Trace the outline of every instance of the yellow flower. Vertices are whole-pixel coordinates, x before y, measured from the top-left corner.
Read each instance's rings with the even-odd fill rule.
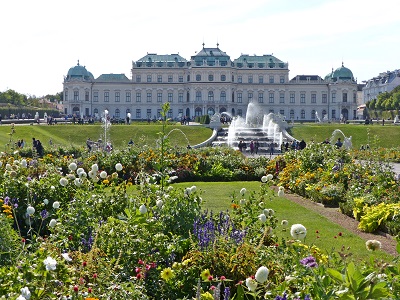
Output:
[[[203,293],[201,294],[201,298],[199,299],[204,300],[213,300],[214,298],[212,294],[208,292]]]
[[[166,281],[167,281],[171,280],[174,276],[174,273],[172,269],[170,268],[165,268],[161,273],[161,278]]]
[[[201,278],[204,280],[208,280],[209,276],[211,276],[211,274],[209,270],[210,269],[205,269],[201,274]]]

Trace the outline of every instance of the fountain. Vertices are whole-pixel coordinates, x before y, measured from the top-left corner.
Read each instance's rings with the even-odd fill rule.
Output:
[[[283,116],[277,115],[272,113],[266,114],[263,113],[263,109],[255,103],[249,103],[247,110],[246,117],[244,118],[240,116],[232,117],[230,125],[228,129],[224,128],[218,132],[218,135],[212,145],[226,145],[230,147],[236,148],[241,140],[247,144],[251,142],[251,141],[258,142],[260,151],[269,151],[272,143],[274,148],[279,149],[284,141],[293,140],[293,139],[286,131],[288,125]]]
[[[321,123],[321,119],[319,117],[318,112],[315,112],[315,118],[317,123]]]
[[[336,141],[339,135],[343,136],[343,147],[348,150],[352,148],[352,136],[348,137],[345,136],[343,132],[339,129],[335,129],[332,134],[330,140],[330,142],[332,145],[335,144]]]
[[[112,145],[109,139],[109,137],[108,132],[111,126],[111,124],[108,110],[104,110],[104,113],[102,117],[102,127],[104,131],[104,138],[102,142],[101,138],[98,142],[98,147],[105,150],[109,152],[112,150]]]

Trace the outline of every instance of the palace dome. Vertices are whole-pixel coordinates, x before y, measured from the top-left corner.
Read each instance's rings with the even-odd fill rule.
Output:
[[[67,79],[79,78],[85,80],[94,80],[94,76],[83,66],[80,65],[78,60],[78,62],[77,65],[73,67],[70,68],[67,75]]]

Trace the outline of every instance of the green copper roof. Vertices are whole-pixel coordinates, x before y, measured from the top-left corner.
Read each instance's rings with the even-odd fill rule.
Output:
[[[94,79],[94,76],[88,71],[87,71],[85,67],[80,65],[78,60],[78,62],[77,65],[69,69],[67,76],[67,79],[77,78],[81,78],[87,80]]]
[[[195,55],[190,58],[195,62],[195,66],[202,66],[205,64],[209,66],[214,66],[218,65],[220,66],[224,66],[228,65],[228,60],[229,62],[230,58],[226,53],[219,49],[217,44],[217,48],[204,48],[204,44],[203,43],[203,48]]]
[[[251,56],[246,54],[242,54],[241,56],[233,61],[235,65],[240,67],[242,65],[262,67],[278,67],[282,68],[287,67],[287,64],[286,64],[282,61],[272,55],[265,55],[259,56],[255,55]]]
[[[342,66],[338,68],[333,72],[332,77],[332,78],[339,79],[348,79],[353,80],[353,74],[351,70],[345,67],[344,66],[342,62]]]
[[[101,74],[96,80],[96,81],[107,82],[130,82],[130,80],[124,75],[126,74]]]
[[[148,53],[148,54],[137,61],[137,62],[141,62],[145,63],[150,62],[187,62],[187,60],[182,57],[178,54],[171,54],[161,55]]]

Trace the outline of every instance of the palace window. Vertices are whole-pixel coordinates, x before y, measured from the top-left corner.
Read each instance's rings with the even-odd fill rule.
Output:
[[[147,92],[146,95],[146,101],[148,102],[152,102],[152,93],[151,92]]]
[[[343,102],[347,102],[347,94],[345,91],[343,94]]]
[[[141,81],[141,75],[136,75],[136,83],[140,83]]]
[[[336,94],[334,91],[332,94],[332,103],[335,103],[336,101]],[[333,114],[332,117],[333,119]]]
[[[242,83],[242,76],[238,76],[238,83]]]
[[[141,118],[141,109],[136,109],[136,118],[139,119]]]
[[[311,103],[316,103],[316,95],[317,94],[313,93],[311,95]]]
[[[222,102],[226,102],[226,92],[225,91],[221,91],[220,96],[220,101]]]
[[[201,81],[201,76],[202,75],[198,74],[196,76],[196,81]]]
[[[237,103],[242,103],[242,93],[240,92],[241,93],[237,93]]]
[[[301,117],[300,115],[301,119],[305,119],[305,111],[303,108],[301,111]]]
[[[274,76],[270,75],[272,76],[269,76],[269,83],[274,83]]]
[[[300,103],[305,103],[306,101],[305,102],[306,97],[305,93],[301,93],[300,96]]]
[[[162,102],[162,93],[158,92],[160,93],[157,93],[157,102],[160,103]]]
[[[162,83],[162,75],[157,75],[157,81],[158,83]]]
[[[137,92],[136,95],[136,102],[141,102],[141,92]]]
[[[221,77],[221,81],[226,81],[226,75],[222,74]]]
[[[120,102],[120,92],[115,92],[115,102]]]
[[[85,91],[85,101],[89,101],[89,91]]]
[[[285,77],[284,76],[280,76],[280,83],[285,83]]]
[[[281,103],[285,103],[285,93],[281,92],[279,95],[279,102]]]
[[[182,83],[183,81],[183,76],[181,75],[179,75],[178,80],[178,82]]]
[[[325,94],[322,94],[322,103],[327,103],[327,94],[323,93]]]
[[[290,119],[294,119],[294,110],[292,109],[291,108],[290,112],[289,116],[290,114]]]
[[[248,77],[248,83],[253,83],[253,77],[254,76],[250,75]]]
[[[168,102],[173,102],[173,93],[168,93]]]
[[[98,93],[96,90],[93,94],[93,102],[98,102]]]
[[[131,102],[131,92],[126,92],[126,96],[125,99],[126,97],[126,102]]]
[[[183,102],[183,93],[181,92],[179,93],[178,94],[178,102],[181,103]]]
[[[258,81],[261,85],[264,81],[264,79],[262,75],[260,75],[258,79],[260,79]]]
[[[201,91],[196,91],[196,102],[200,102],[202,99],[202,95]]]
[[[104,102],[109,102],[109,92],[104,92]]]
[[[168,75],[168,83],[172,83],[173,81],[173,76],[172,75]]]
[[[79,91],[74,91],[74,101],[78,101],[79,99]]]
[[[271,92],[269,94],[269,103],[274,103],[274,94],[275,93]]]
[[[151,75],[147,75],[147,81],[148,83],[152,82],[152,76]]]
[[[293,103],[291,104],[295,103],[295,93],[291,92],[290,95],[290,103]]]
[[[214,79],[214,76],[211,74],[208,75],[208,80],[211,81],[215,80]]]
[[[259,92],[258,95],[258,101],[259,103],[263,103],[264,95],[264,93],[263,92]]]
[[[208,100],[209,102],[213,102],[214,100],[214,95],[213,91],[209,91],[208,94]]]

